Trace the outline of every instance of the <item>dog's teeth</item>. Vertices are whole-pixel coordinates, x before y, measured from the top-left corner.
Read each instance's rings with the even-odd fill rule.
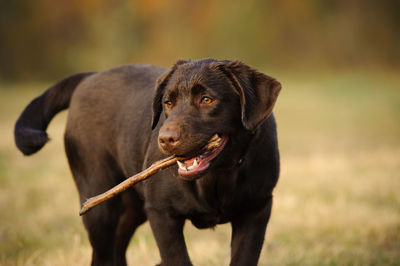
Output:
[[[196,169],[194,168],[198,166],[198,164],[197,159],[196,159],[192,162],[194,163],[190,166],[186,167],[185,164],[179,161],[177,161],[177,163],[180,169],[186,171],[190,171],[194,169]]]
[[[177,161],[177,163],[180,169],[185,170],[186,170],[186,167],[185,169],[184,164],[179,161]]]

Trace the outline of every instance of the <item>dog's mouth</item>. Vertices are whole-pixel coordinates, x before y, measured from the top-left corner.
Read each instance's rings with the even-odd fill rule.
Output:
[[[200,150],[199,154],[191,158],[177,161],[178,167],[178,171],[179,175],[185,179],[191,180],[193,176],[194,177],[198,175],[208,169],[212,160],[218,156],[220,152],[224,149],[229,139],[227,135],[214,134],[210,139],[206,145]]]

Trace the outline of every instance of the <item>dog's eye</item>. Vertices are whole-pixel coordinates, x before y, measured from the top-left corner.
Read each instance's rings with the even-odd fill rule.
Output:
[[[164,104],[165,104],[167,108],[172,108],[172,102],[170,101],[165,101]]]
[[[201,100],[201,103],[207,104],[211,104],[213,101],[213,99],[207,96],[203,96]]]

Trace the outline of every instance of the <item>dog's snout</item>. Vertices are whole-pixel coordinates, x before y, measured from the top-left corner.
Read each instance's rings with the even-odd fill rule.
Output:
[[[161,130],[159,133],[158,140],[160,145],[162,149],[171,153],[174,153],[174,151],[179,143],[180,143],[181,137],[181,135],[179,131],[170,129],[165,129],[167,130]]]

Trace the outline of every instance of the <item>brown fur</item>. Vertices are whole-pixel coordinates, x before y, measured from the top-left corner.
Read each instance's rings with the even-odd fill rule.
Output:
[[[45,141],[36,139],[38,134],[47,138],[45,130],[52,117],[62,109],[70,107],[65,137],[65,147],[71,169],[82,203],[88,198],[104,192],[130,176],[143,170],[153,162],[166,156],[159,149],[168,154],[195,154],[216,132],[229,136],[228,143],[207,170],[189,180],[185,180],[178,175],[176,166],[160,172],[109,201],[98,206],[82,217],[93,249],[92,265],[126,265],[125,252],[130,239],[137,227],[145,221],[149,221],[159,248],[163,265],[191,265],[183,237],[184,222],[189,219],[197,228],[208,228],[228,221],[232,224],[231,265],[257,265],[272,204],[272,192],[279,177],[279,156],[274,116],[271,112],[280,90],[280,84],[274,79],[259,72],[240,62],[222,61],[205,59],[197,61],[179,61],[169,70],[149,65],[132,65],[115,68],[103,72],[75,75],[54,86],[31,103],[22,114],[16,125],[15,136],[18,147],[26,154],[34,153],[44,145]],[[199,104],[201,96],[206,94],[212,96],[215,101],[207,106]],[[163,136],[173,141],[161,146]],[[165,102],[171,102],[171,107],[166,108]]]

